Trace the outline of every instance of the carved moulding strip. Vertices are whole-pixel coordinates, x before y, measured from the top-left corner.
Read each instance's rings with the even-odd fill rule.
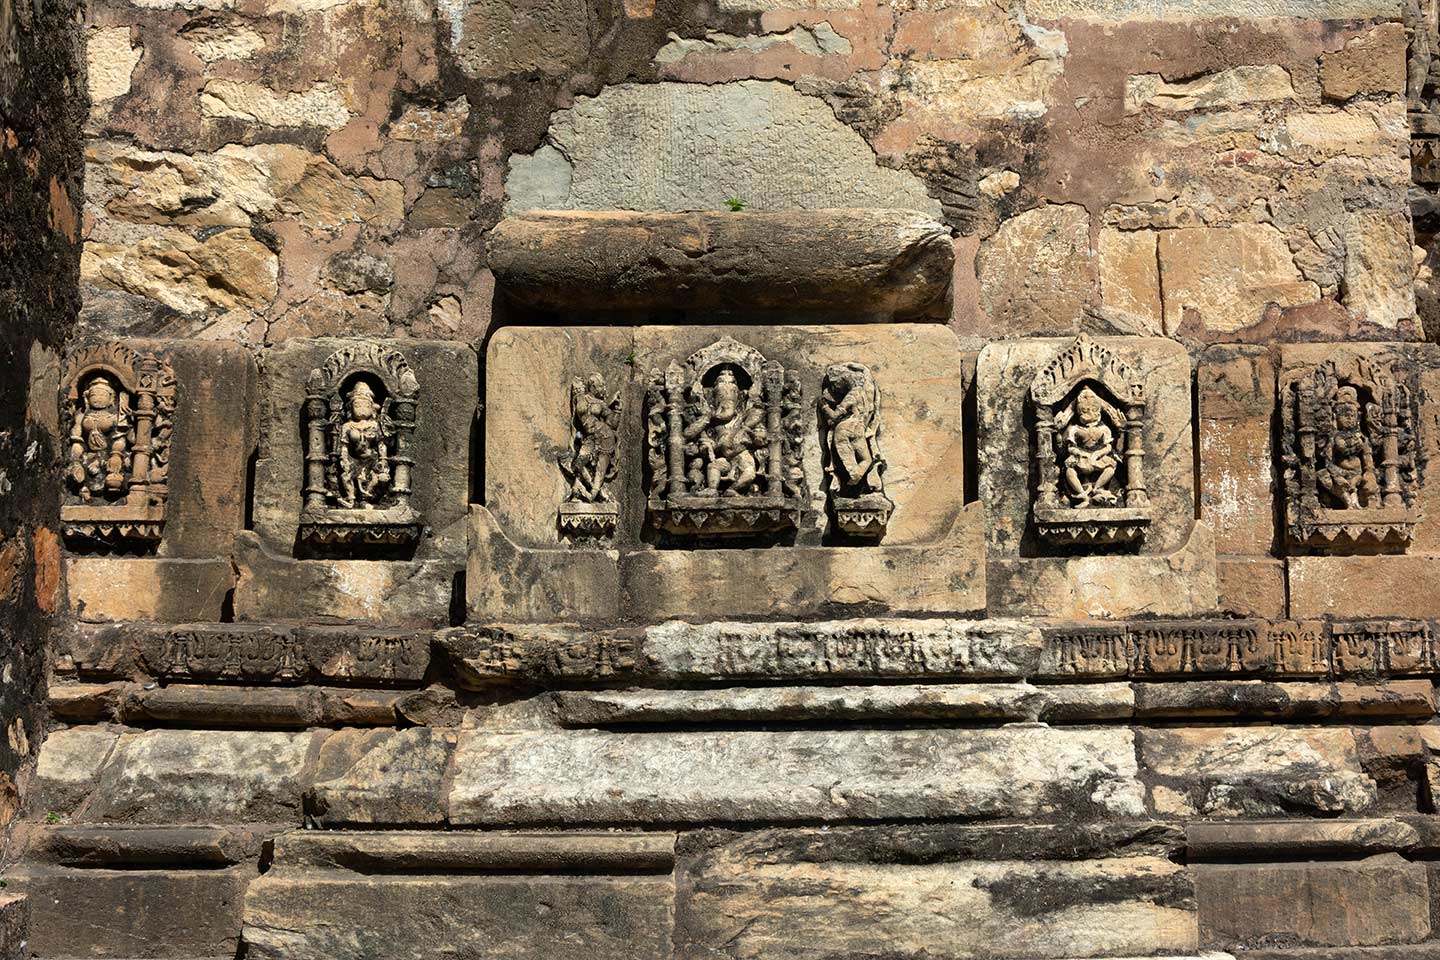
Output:
[[[617,443],[620,422],[621,400],[619,393],[610,394],[604,376],[597,373],[587,378],[573,378],[570,389],[572,449],[556,459],[568,485],[566,498],[557,509],[557,521],[561,534],[577,540],[606,539],[614,535],[618,522],[618,505],[609,486],[618,472]]]
[[[648,505],[651,525],[670,534],[698,536],[761,534],[795,529],[806,504],[806,482],[799,455],[804,424],[798,377],[745,344],[726,337],[694,353],[683,365],[673,361],[665,372],[654,371],[646,394],[647,442],[650,477]]]
[[[1038,480],[1032,504],[1032,516],[1040,539],[1059,546],[1087,545],[1094,546],[1135,543],[1144,538],[1152,518],[1144,476],[1145,392],[1137,374],[1111,351],[1083,333],[1042,368],[1031,383],[1030,398],[1034,413],[1033,446]]]
[[[1331,359],[1286,378],[1282,411],[1287,542],[1293,547],[1324,553],[1402,552],[1411,544],[1420,515],[1418,507],[1419,478],[1415,452],[1416,405],[1402,365],[1398,376],[1395,364],[1381,365],[1358,356],[1349,360]]]
[[[404,546],[417,542],[424,532],[423,519],[411,505],[412,438],[417,425],[419,384],[407,361],[398,351],[372,343],[360,342],[341,347],[308,375],[303,416],[306,436],[304,504],[299,521],[299,540],[321,546]]]
[[[850,536],[878,539],[883,536],[894,506],[884,492],[883,477],[885,462],[879,448],[880,424],[880,393],[870,369],[862,363],[849,362],[830,365],[826,371],[819,400],[821,443],[829,504],[837,527]]]
[[[154,355],[142,354],[119,342],[84,346],[67,356],[62,374],[61,419],[68,436],[65,464],[65,488],[61,509],[62,534],[69,541],[117,547],[129,543],[154,544],[162,537],[168,493],[168,471],[177,386],[172,368]]]

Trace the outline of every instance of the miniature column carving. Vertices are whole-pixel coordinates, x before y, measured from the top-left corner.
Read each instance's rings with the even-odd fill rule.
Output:
[[[155,356],[139,353],[119,342],[82,347],[67,358],[63,374],[62,421],[69,433],[65,467],[66,490],[60,514],[65,535],[73,545],[97,544],[113,550],[129,545],[150,549],[162,536],[168,492],[168,466],[177,388],[172,368]]]
[[[415,543],[423,532],[423,520],[411,504],[411,471],[414,461],[410,445],[418,420],[419,384],[406,359],[397,351],[366,342],[341,347],[308,375],[303,412],[306,436],[304,498],[299,529],[301,541],[323,545],[403,545]]]

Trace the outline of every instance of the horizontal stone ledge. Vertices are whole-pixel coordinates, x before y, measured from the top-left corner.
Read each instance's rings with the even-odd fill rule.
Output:
[[[490,233],[488,261],[500,291],[520,304],[541,310],[600,314],[621,311],[818,313],[861,320],[945,318],[954,258],[949,229],[921,213],[907,210],[831,209],[732,213],[529,212],[506,218]],[[695,322],[712,322],[712,315],[698,314]]]
[[[1330,856],[1367,856],[1410,849],[1420,842],[1420,834],[1415,828],[1397,819],[1315,820],[1296,820],[1245,822],[1204,822],[1187,824],[1185,830],[1187,854],[1191,860],[1226,860],[1299,859]]]
[[[276,838],[273,861],[278,868],[324,868],[369,873],[423,874],[452,872],[619,873],[668,873],[674,864],[676,836],[672,833],[560,832],[548,833],[518,832],[352,831],[298,831]]]
[[[181,684],[159,687],[124,682],[108,684],[51,684],[48,693],[52,716],[67,722],[90,723],[112,721],[134,726],[165,725],[192,728],[294,729],[312,727],[359,727],[394,726],[397,722],[396,702],[404,695],[400,691],[347,688]]]
[[[77,868],[144,868],[175,867],[201,869],[231,866],[257,857],[265,840],[286,827],[277,825],[195,826],[142,826],[110,825],[93,827],[25,825],[22,829],[26,860]]]

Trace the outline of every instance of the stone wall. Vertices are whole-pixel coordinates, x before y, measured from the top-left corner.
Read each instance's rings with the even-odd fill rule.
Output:
[[[25,473],[30,498],[16,609],[56,616],[45,741],[28,790],[7,889],[28,893],[38,958],[883,958],[967,960],[1216,955],[1281,960],[1421,960],[1439,952],[1440,354],[1429,318],[1428,120],[1434,11],[1365,0],[996,3],[778,0],[93,0],[86,17],[85,211],[16,234],[26,251],[85,235],[79,272],[21,257],[26,303],[81,319],[30,348],[25,450],[59,448],[64,470]],[[35,680],[45,618],[19,648]],[[73,137],[40,162],[74,172]],[[40,743],[33,711],[9,746]],[[48,202],[80,195],[60,176]]]
[[[0,379],[0,639],[0,828],[7,842],[45,732],[46,646],[63,615],[56,456],[60,449],[41,409],[53,405],[53,361],[63,347],[79,308],[78,277],[83,166],[80,127],[85,107],[78,3],[0,2],[0,353],[6,376]],[[19,930],[17,905],[0,904],[0,942]],[[0,851],[0,866],[11,859]]]

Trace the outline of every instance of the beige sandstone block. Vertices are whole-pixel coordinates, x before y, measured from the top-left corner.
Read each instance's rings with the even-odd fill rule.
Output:
[[[1073,204],[1052,204],[1024,212],[1003,222],[993,236],[982,242],[976,260],[983,308],[1002,336],[1055,335],[1076,327],[1086,307],[1096,300],[1095,270],[1089,243],[1089,217],[1084,207]]]
[[[1148,108],[1175,112],[1201,109],[1235,107],[1252,103],[1296,99],[1288,70],[1277,64],[1238,66],[1212,73],[1190,81],[1169,84],[1160,74],[1131,75],[1127,80],[1125,95],[1125,112],[1132,113]]]
[[[87,37],[87,79],[91,101],[96,104],[130,93],[132,73],[145,51],[137,45],[132,45],[129,26],[91,29]]]
[[[1383,23],[1347,41],[1343,48],[1321,56],[1319,76],[1324,96],[1344,101],[1360,93],[1385,93],[1404,94],[1406,87],[1406,29],[1401,23]]]
[[[511,540],[487,506],[471,505],[469,517],[469,547],[465,583],[467,612],[471,619],[481,621],[549,622],[571,620],[612,620],[620,617],[622,606],[618,551],[594,549],[528,548]]]
[[[202,116],[211,119],[234,119],[270,127],[318,127],[329,130],[338,130],[349,122],[352,115],[344,93],[334,83],[322,82],[300,91],[281,93],[260,84],[218,78],[207,81],[201,93],[200,102]]]
[[[1196,376],[1199,395],[1200,517],[1214,529],[1218,553],[1262,556],[1270,553],[1275,541],[1274,504],[1280,488],[1275,479],[1276,463],[1271,447],[1276,398],[1275,368],[1265,347],[1217,345],[1206,350],[1199,363]]]
[[[67,592],[73,616],[83,621],[94,622],[137,620],[180,622],[220,620],[227,596],[235,583],[235,573],[228,559],[179,559],[109,556],[67,556],[64,561]]]
[[[1101,230],[1098,243],[1098,262],[1103,304],[1107,307],[1133,316],[1141,327],[1157,335],[1164,330],[1157,251],[1157,233],[1151,230],[1121,230],[1107,227]]]
[[[1302,279],[1282,233],[1269,224],[1237,224],[1226,227],[1199,227],[1160,231],[1159,236],[1159,260],[1164,302],[1165,330],[1173,333],[1192,311],[1209,330],[1231,333],[1258,322],[1267,303],[1290,306],[1318,300],[1321,292],[1315,283]]]

